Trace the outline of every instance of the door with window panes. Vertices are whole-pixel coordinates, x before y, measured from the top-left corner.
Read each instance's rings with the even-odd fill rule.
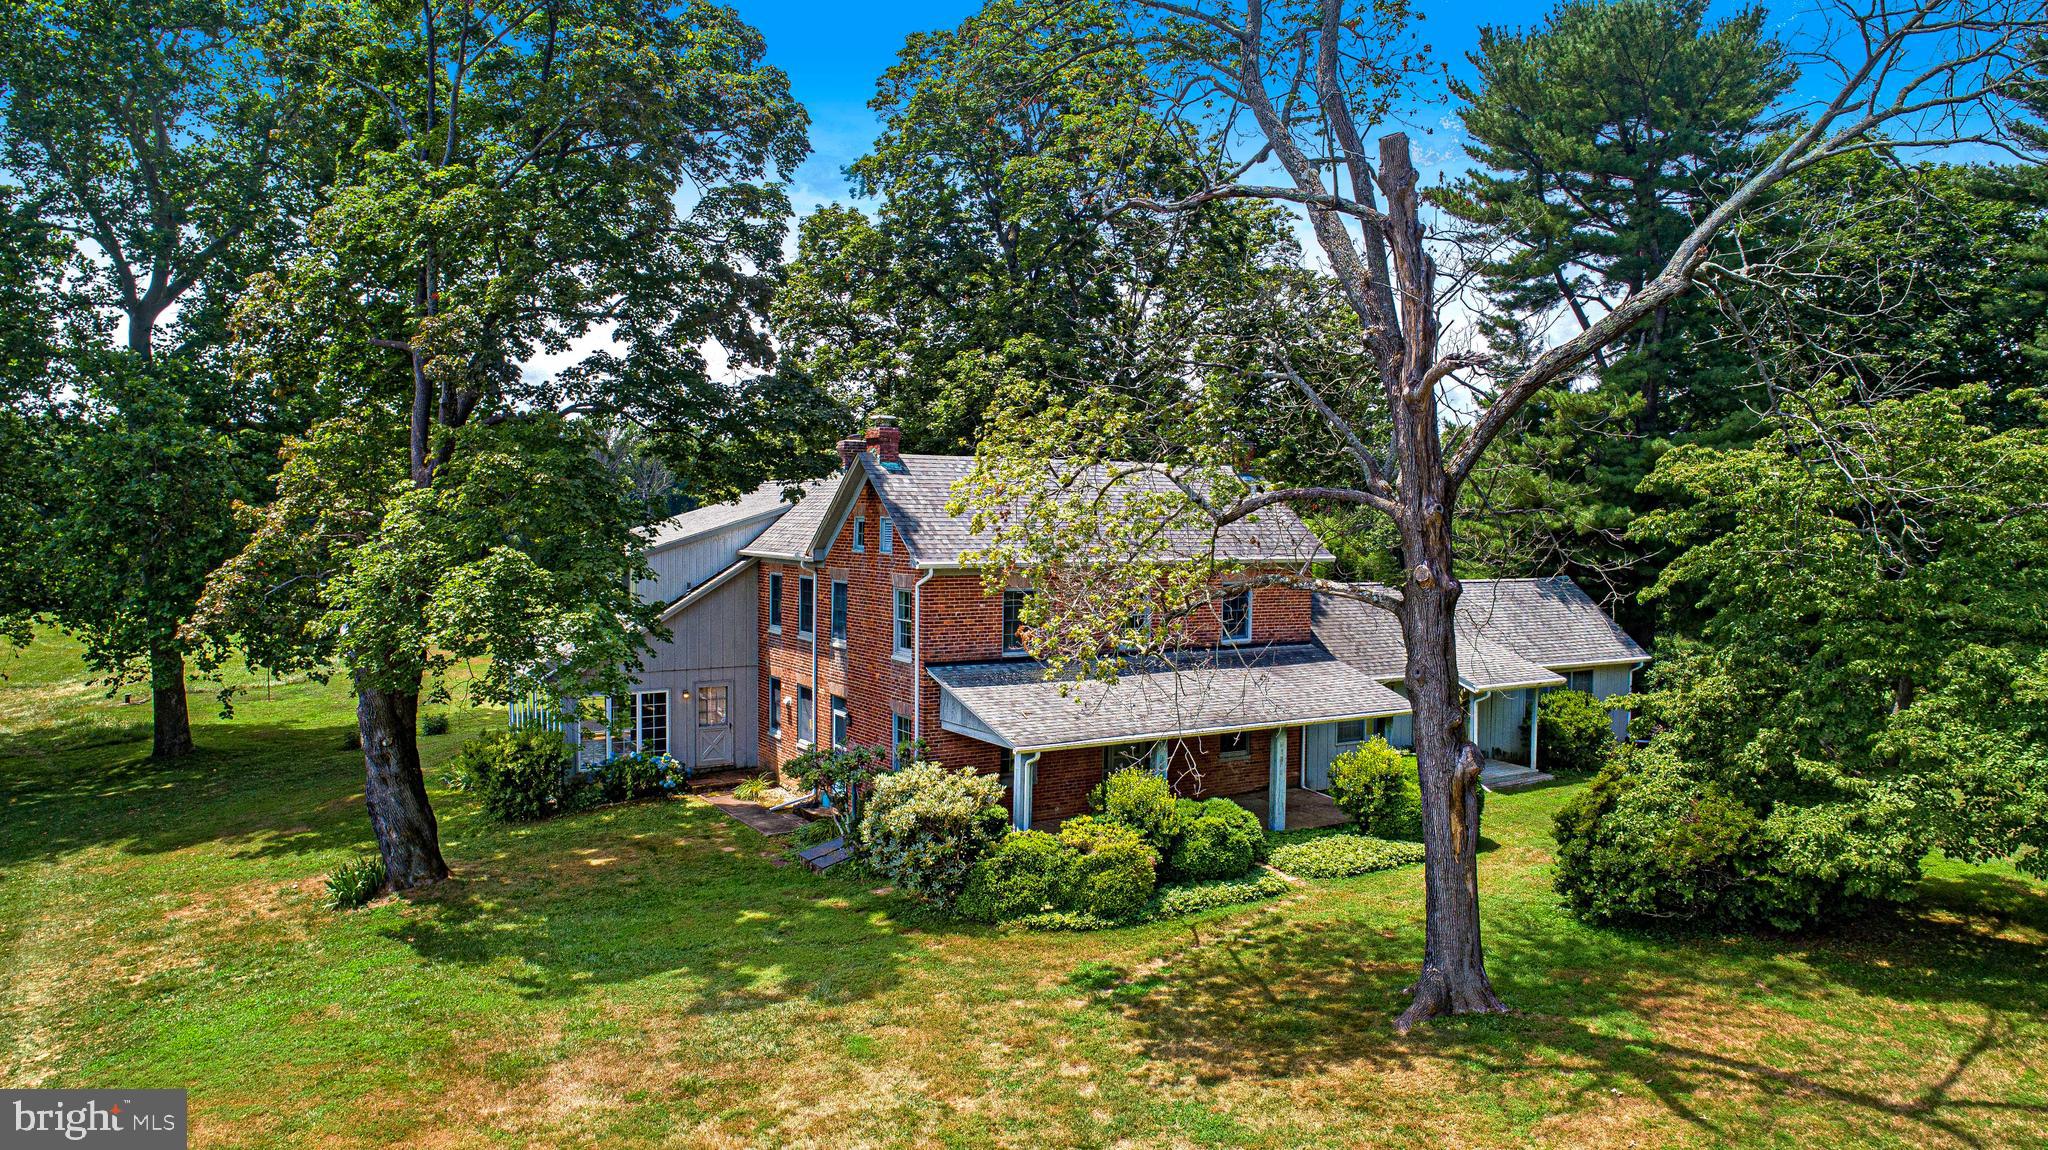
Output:
[[[731,687],[730,682],[700,683],[695,690],[695,767],[700,768],[729,766],[734,763],[734,728],[730,709]]]

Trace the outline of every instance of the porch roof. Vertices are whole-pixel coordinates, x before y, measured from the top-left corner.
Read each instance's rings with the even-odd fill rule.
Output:
[[[1316,637],[1347,664],[1380,681],[1397,682],[1406,677],[1406,651],[1399,622],[1391,613],[1356,599],[1318,592],[1313,603],[1313,626]],[[1455,628],[1459,686],[1470,692],[1564,685],[1566,678],[1495,641],[1461,614]]]
[[[1067,674],[1048,679],[1044,663],[1024,660],[931,666],[927,671],[941,685],[941,725],[954,732],[1023,752],[1407,714],[1408,702],[1378,681],[1338,659],[1315,643],[1195,651],[1136,660],[1112,683]]]

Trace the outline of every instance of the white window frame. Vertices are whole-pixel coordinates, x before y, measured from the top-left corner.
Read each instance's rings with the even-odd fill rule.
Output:
[[[852,532],[851,551],[858,553],[865,553],[865,518],[861,516],[854,516],[852,523]]]
[[[845,647],[851,619],[850,587],[845,579],[831,580],[828,602],[828,629],[833,647]]]
[[[899,768],[903,765],[901,761],[901,747],[912,738],[914,728],[910,718],[899,713],[891,713],[891,742],[890,759],[892,768]]]
[[[670,742],[670,710],[667,690],[633,691],[634,746],[640,751],[652,754],[668,754]],[[646,712],[646,701],[655,698],[660,700],[661,722],[656,731],[660,745],[656,747],[648,747],[648,716]]]
[[[884,516],[879,519],[878,532],[878,551],[883,554],[892,554],[894,549],[894,535],[892,518]]]
[[[769,594],[768,633],[773,634],[781,634],[782,630],[781,620],[783,607],[784,579],[783,573],[779,571],[769,572],[768,590]]]
[[[850,706],[845,697],[834,695],[831,699],[831,747],[835,750],[844,749],[850,744]]]
[[[815,745],[815,692],[809,684],[799,684],[797,691],[797,741],[799,746],[807,747]]]
[[[1219,605],[1219,635],[1222,643],[1228,645],[1238,645],[1250,642],[1254,631],[1254,597],[1252,588],[1246,587],[1228,594]],[[1233,635],[1223,630],[1227,625],[1227,611],[1229,602],[1241,595],[1244,601],[1244,615],[1241,635]]]
[[[814,576],[804,575],[799,577],[799,600],[797,618],[797,637],[807,639],[815,637],[816,580]],[[810,617],[810,625],[806,627],[805,622],[807,612]]]
[[[1250,758],[1251,752],[1251,731],[1230,731],[1219,735],[1218,757],[1223,760],[1234,761]],[[1241,750],[1231,750],[1228,744],[1234,738],[1242,738],[1245,742]]]
[[[893,633],[893,659],[908,663],[914,656],[913,648],[915,621],[915,591],[910,588],[895,588],[894,594]]]
[[[1002,633],[998,636],[1002,654],[1006,657],[1017,657],[1029,654],[1021,639],[1021,616],[1024,602],[1030,593],[1028,589],[1020,588],[1006,588],[1002,594],[1002,618],[998,621]],[[1012,646],[1008,616],[1009,612],[1009,604],[1013,595],[1017,596],[1018,612],[1018,632],[1017,645]]]

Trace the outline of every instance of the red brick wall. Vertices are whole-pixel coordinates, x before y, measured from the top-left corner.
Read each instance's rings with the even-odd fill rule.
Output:
[[[1230,796],[1265,790],[1269,783],[1271,731],[1252,731],[1249,754],[1240,759],[1221,758],[1221,739],[1215,735],[1173,742],[1170,751],[1169,779],[1174,781],[1182,797],[1201,799]],[[1039,759],[1032,805],[1033,822],[1063,819],[1088,812],[1087,793],[1104,778],[1106,757],[1102,747],[1088,747],[1043,752]],[[1304,742],[1300,728],[1289,728],[1287,780],[1289,787],[1298,784]]]

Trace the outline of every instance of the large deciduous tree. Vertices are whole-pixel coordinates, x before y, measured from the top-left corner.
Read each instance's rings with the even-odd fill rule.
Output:
[[[885,125],[873,148],[848,170],[857,193],[880,200],[873,218],[849,208],[828,205],[803,219],[788,284],[775,303],[776,333],[789,368],[833,391],[850,409],[899,413],[908,449],[946,451],[972,447],[1003,378],[1027,375],[1068,396],[1096,383],[1154,395],[1175,391],[1175,359],[1193,332],[1233,322],[1230,313],[1272,289],[1299,252],[1278,214],[1244,204],[1199,217],[1166,218],[1112,210],[1132,194],[1182,195],[1199,187],[1200,171],[1170,146],[1147,104],[1143,57],[1119,39],[1112,6],[1097,0],[1042,8],[997,0],[954,29],[911,36],[871,104]]]
[[[639,502],[599,456],[601,444],[579,415],[640,422],[701,497],[718,497],[786,465],[784,412],[755,373],[769,355],[763,317],[789,209],[779,180],[805,153],[804,116],[780,72],[762,63],[763,40],[728,9],[701,2],[653,5],[627,0],[324,0],[303,12],[289,43],[326,96],[320,115],[345,125],[354,144],[330,197],[309,223],[306,254],[281,275],[258,279],[238,316],[241,369],[275,387],[332,395],[349,416],[316,427],[288,451],[278,502],[253,524],[253,542],[213,579],[201,624],[218,642],[237,637],[261,664],[315,667],[337,658],[356,688],[368,807],[391,887],[412,888],[447,874],[414,739],[419,695],[450,658],[484,657],[475,696],[500,701],[549,677],[552,691],[617,692],[656,619],[630,592],[643,567]],[[524,365],[608,334],[612,344],[549,376]],[[718,345],[739,378],[714,378],[704,348]],[[725,441],[700,457],[686,448],[707,428]]]
[[[1703,200],[1648,273],[1569,338],[1513,356],[1445,340],[1446,286],[1422,207],[1421,180],[1404,133],[1373,135],[1417,69],[1402,5],[1324,2],[1273,7],[1262,0],[1134,0],[1124,11],[1127,41],[1146,54],[1161,117],[1208,162],[1206,186],[1179,198],[1136,197],[1132,207],[1165,214],[1199,212],[1218,202],[1251,200],[1291,205],[1300,212],[1355,322],[1356,337],[1376,369],[1368,379],[1306,375],[1279,353],[1268,360],[1346,453],[1351,473],[1339,484],[1269,483],[1237,465],[1209,439],[1209,419],[1153,412],[1156,455],[1125,473],[1155,488],[1162,476],[1179,488],[1179,502],[1152,506],[1136,484],[1115,530],[1128,539],[1130,518],[1240,524],[1272,506],[1367,508],[1392,520],[1403,567],[1398,587],[1340,589],[1396,614],[1402,631],[1424,806],[1426,942],[1413,1000],[1396,1024],[1402,1030],[1438,1014],[1504,1010],[1487,976],[1481,943],[1477,862],[1480,755],[1457,687],[1454,616],[1461,592],[1454,529],[1460,491],[1527,403],[1691,290],[1715,266],[1716,240],[1782,181],[1847,152],[2002,137],[2003,117],[2045,23],[2037,4],[2001,0],[1926,0],[1915,4],[1834,5],[1841,38],[1829,47],[1839,67],[1795,124],[1755,151],[1721,192]],[[985,454],[974,501],[1015,559],[1052,582],[1103,551],[1036,541],[1116,504],[1095,480],[1076,488],[1073,456],[1032,464],[1037,447],[1011,436]],[[1341,413],[1365,404],[1384,413],[1386,432],[1362,431]],[[1114,396],[1103,395],[1069,409],[1094,422],[1116,417]],[[1447,394],[1454,386],[1473,403],[1470,419],[1447,425]],[[1063,489],[1085,494],[1085,502],[1055,498]]]
[[[81,257],[42,281],[40,289],[97,315],[74,324],[61,367],[64,450],[44,461],[62,475],[35,560],[47,569],[45,611],[83,636],[89,660],[116,680],[145,676],[153,689],[154,754],[171,758],[192,750],[179,624],[190,614],[205,575],[234,549],[228,502],[259,488],[277,437],[250,456],[236,454],[252,441],[235,433],[276,421],[259,410],[269,400],[232,392],[223,369],[224,314],[242,277],[269,264],[294,233],[289,156],[308,139],[296,86],[279,74],[263,10],[236,0],[31,0],[0,25],[0,168],[43,222],[74,242]]]

